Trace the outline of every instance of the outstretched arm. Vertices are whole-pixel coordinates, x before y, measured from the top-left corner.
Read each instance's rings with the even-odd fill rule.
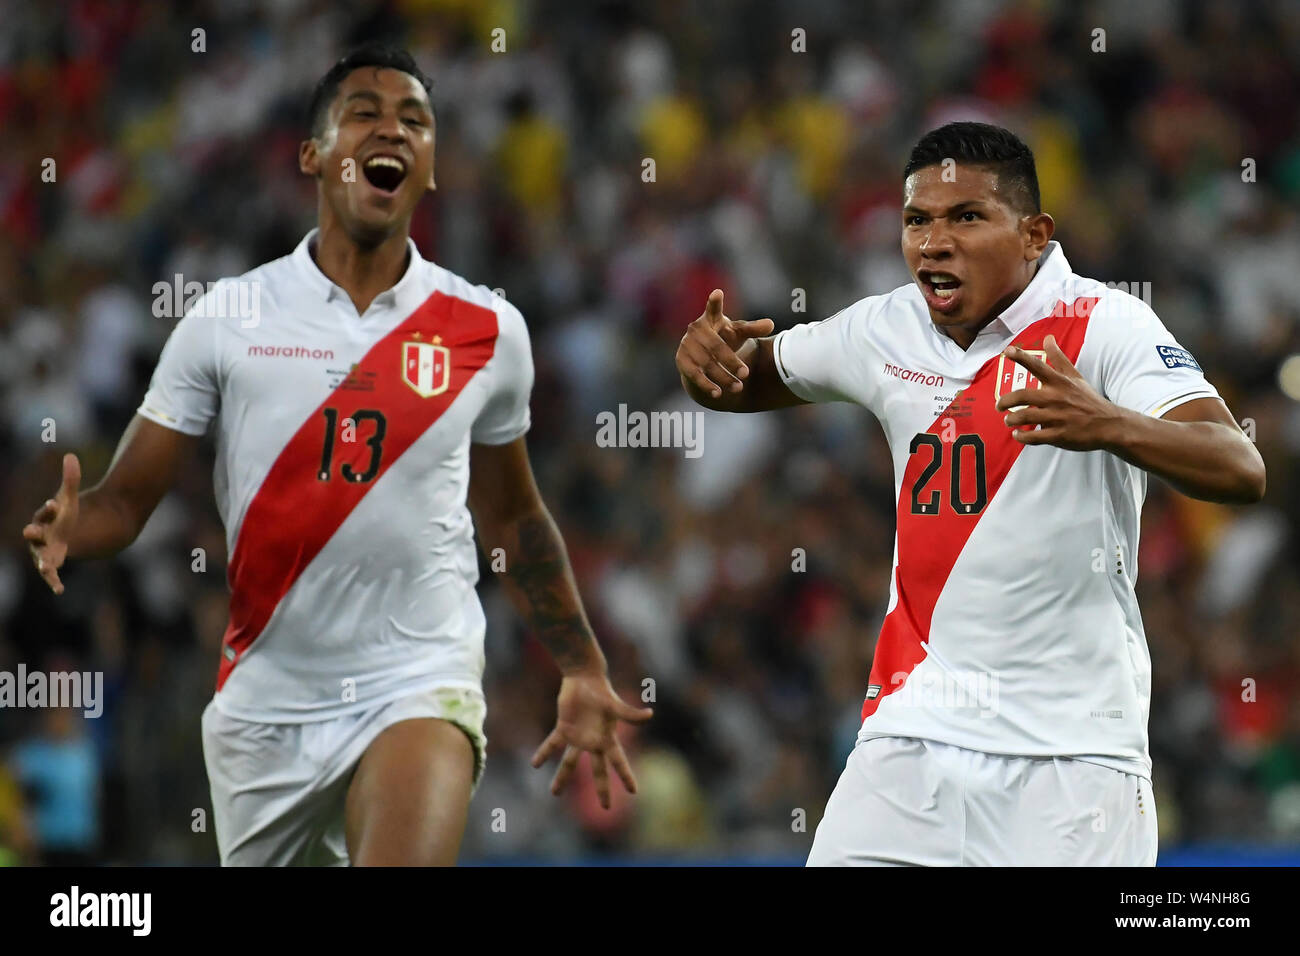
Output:
[[[500,547],[507,563],[503,582],[513,603],[549,652],[563,673],[556,727],[532,758],[535,768],[560,751],[565,752],[551,787],[554,794],[563,790],[583,750],[591,752],[593,771],[603,807],[609,805],[608,758],[629,792],[636,792],[635,778],[614,732],[618,720],[641,722],[652,716],[651,708],[636,709],[619,698],[608,681],[606,662],[584,612],[561,536],[536,487],[523,437],[501,446],[471,445],[469,501],[481,547],[487,554]]]
[[[31,522],[22,531],[35,565],[54,593],[62,595],[64,588],[57,571],[68,557],[97,557],[115,553],[133,542],[165,492],[172,486],[181,466],[197,442],[197,438],[157,424],[137,414],[125,430],[105,477],[92,489],[80,493],[81,467],[76,455],[68,454],[63,457],[63,477],[59,491],[36,511]]]
[[[707,301],[704,313],[689,325],[676,354],[676,363],[685,392],[697,403],[712,410],[736,412],[765,411],[807,403],[789,390],[777,370],[773,353],[773,339],[769,337],[774,329],[773,320],[734,321],[723,315],[723,292],[715,289]]]

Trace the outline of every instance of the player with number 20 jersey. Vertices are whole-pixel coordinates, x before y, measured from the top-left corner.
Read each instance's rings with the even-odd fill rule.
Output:
[[[1039,201],[1032,153],[1009,131],[977,123],[954,123],[931,132],[917,144],[904,172],[902,249],[914,282],[770,337],[772,320],[731,321],[716,290],[679,345],[676,364],[688,394],[707,407],[743,413],[832,400],[859,403],[881,421],[894,464],[897,521],[888,605],[865,682],[860,733],[814,838],[809,865],[1154,865],[1157,832],[1147,739],[1152,670],[1135,591],[1140,511],[1150,470],[1189,495],[1218,501],[1253,502],[1263,494],[1264,465],[1197,364],[1145,302],[1074,273]]]

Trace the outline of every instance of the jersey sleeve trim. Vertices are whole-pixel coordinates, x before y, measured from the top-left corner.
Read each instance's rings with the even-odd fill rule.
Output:
[[[782,343],[786,335],[791,330],[784,330],[773,339],[773,353],[775,365],[782,380],[789,390],[799,398],[806,402],[814,403],[818,400],[806,392],[796,378],[787,371],[781,356]]]
[[[1147,413],[1151,417],[1159,418],[1178,406],[1199,398],[1217,398],[1221,397],[1212,389],[1198,388],[1160,402]]]
[[[203,436],[207,430],[206,426],[200,424],[183,422],[153,407],[142,404],[135,412],[141,416],[160,425],[185,434],[195,436]]]
[[[491,293],[486,293],[494,300],[491,304],[498,320],[498,348],[491,361],[493,387],[491,395],[471,425],[470,440],[472,444],[499,446],[514,442],[531,428],[530,402],[534,376],[530,339],[526,323],[518,309]]]
[[[526,435],[530,429],[532,422],[526,422],[523,427],[512,432],[498,433],[493,433],[486,435],[474,435],[471,439],[472,444],[491,446],[507,445]]]

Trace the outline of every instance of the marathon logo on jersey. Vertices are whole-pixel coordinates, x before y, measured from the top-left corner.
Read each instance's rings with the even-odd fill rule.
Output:
[[[1201,372],[1201,368],[1192,355],[1186,350],[1176,346],[1158,345],[1157,350],[1159,356],[1167,368],[1172,369],[1180,367],[1187,368]]]
[[[255,357],[301,358],[323,360],[332,360],[334,356],[334,350],[315,348],[299,345],[250,345],[247,349],[247,356]]]
[[[446,392],[450,379],[450,353],[448,348],[440,344],[440,337],[435,336],[433,342],[407,341],[402,344],[402,380],[424,399]]]
[[[910,382],[927,386],[937,386],[942,387],[945,383],[942,375],[905,368],[889,363],[883,363],[883,374],[897,378],[905,382]]]
[[[1032,372],[1014,361],[1000,355],[997,375],[995,379],[995,403],[1005,394],[1023,389],[1041,387],[1041,382]],[[1044,350],[1024,349],[1027,353],[1046,362],[1046,354]],[[1010,411],[1017,411],[1026,406],[1014,406]]]

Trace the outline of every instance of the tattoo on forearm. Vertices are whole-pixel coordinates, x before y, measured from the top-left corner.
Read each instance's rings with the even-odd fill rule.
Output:
[[[515,526],[513,547],[508,547],[507,579],[516,589],[523,602],[529,624],[561,668],[578,667],[590,661],[594,636],[582,610],[575,583],[559,532],[548,513],[522,518]]]

